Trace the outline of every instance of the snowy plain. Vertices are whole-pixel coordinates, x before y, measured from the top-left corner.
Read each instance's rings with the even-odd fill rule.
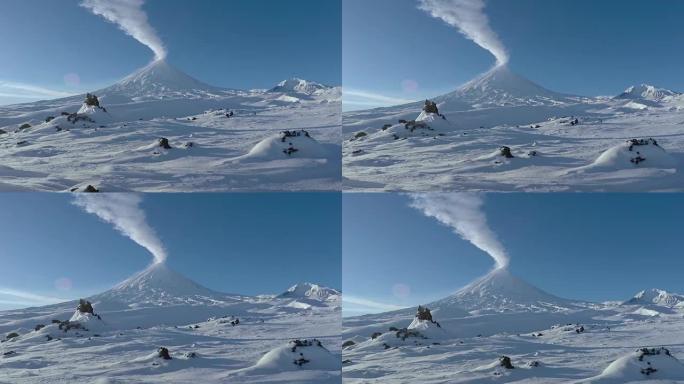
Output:
[[[102,191],[176,192],[278,190],[339,190],[341,186],[340,134],[341,118],[341,89],[299,79],[286,80],[268,90],[230,90],[205,84],[180,71],[163,60],[157,60],[113,85],[92,93],[98,97],[101,108],[93,108],[84,104],[85,95],[0,107],[0,191],[61,191],[80,190],[90,185]],[[253,149],[263,142],[277,143],[256,154]],[[289,136],[283,141],[284,131],[304,133],[308,136]],[[161,138],[166,138],[171,149],[159,146]]]
[[[345,383],[609,383],[684,383],[684,337],[682,331],[684,316],[684,296],[648,288],[628,300],[600,303],[592,303],[560,298],[545,292],[517,278],[504,269],[497,269],[448,297],[426,305],[436,323],[418,319],[415,308],[343,319],[343,375]],[[507,369],[501,364],[504,356],[509,357],[513,368]]]
[[[170,269],[162,263],[158,263],[103,293],[87,298],[92,304],[94,314],[80,312],[76,301],[42,307],[0,312],[0,383],[226,383],[296,382],[301,383],[337,383],[341,381],[341,292],[309,283],[300,283],[278,295],[249,296],[216,292],[201,286]],[[168,349],[171,360],[160,358],[158,350],[161,346]],[[294,364],[301,359],[306,360],[300,364]]]
[[[622,94],[612,97],[586,97],[562,94],[548,90],[512,72],[505,66],[498,66],[451,93],[434,98],[442,118],[427,123],[427,128],[410,126],[411,121],[424,121],[423,101],[404,105],[361,111],[352,111],[343,113],[343,189],[355,191],[517,191],[533,192],[566,191],[684,191],[684,179],[678,170],[684,162],[684,94],[648,85],[630,86]],[[639,148],[630,152],[628,140],[645,140],[656,139],[657,148]],[[501,157],[501,149],[504,145],[511,150],[512,158]],[[639,156],[645,160],[636,162],[630,161]],[[637,155],[642,149],[650,153]]]

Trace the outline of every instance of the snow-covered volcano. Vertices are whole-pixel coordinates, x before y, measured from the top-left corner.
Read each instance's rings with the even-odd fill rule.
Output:
[[[446,111],[471,109],[518,106],[541,106],[558,105],[571,102],[574,97],[549,90],[513,72],[506,66],[498,66],[463,85],[453,92],[436,98],[435,101],[441,104],[439,108]]]
[[[113,301],[134,306],[138,306],[142,304],[167,305],[177,303],[186,303],[194,301],[198,302],[222,301],[227,299],[227,295],[213,291],[200,285],[171,269],[165,263],[156,263],[129,278],[107,291],[89,298],[95,302],[106,302]]]
[[[120,102],[126,98],[137,101],[186,98],[195,99],[224,95],[227,90],[212,86],[204,83],[179,70],[164,60],[157,60],[130,75],[113,85],[95,92],[95,94],[101,95],[104,102]]]
[[[542,290],[514,276],[507,269],[496,269],[483,277],[464,287],[452,295],[427,305],[429,308],[458,307],[474,312],[480,313],[556,311],[574,307],[570,300],[557,297]]]

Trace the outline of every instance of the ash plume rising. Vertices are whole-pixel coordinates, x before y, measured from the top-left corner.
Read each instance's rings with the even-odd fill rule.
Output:
[[[161,241],[154,230],[148,224],[144,213],[140,206],[142,199],[139,195],[126,193],[110,193],[106,194],[77,194],[73,203],[88,213],[95,215],[105,222],[113,225],[115,229],[149,251],[153,255],[155,264],[163,263],[167,259],[167,254]]]
[[[426,194],[414,194],[410,195],[412,199],[411,206],[423,212],[427,216],[435,219],[453,229],[454,232],[488,254],[496,262],[495,269],[505,269],[509,263],[509,258],[503,245],[489,226],[485,214],[482,209],[484,202],[480,195],[473,193],[430,193]]]
[[[161,60],[165,59],[167,52],[165,46],[155,30],[149,23],[147,15],[142,8],[145,0],[83,0],[79,5],[89,10],[94,14],[101,16],[108,21],[118,25],[121,30],[152,50],[155,55],[155,60]]]
[[[496,66],[504,65],[509,61],[509,56],[505,47],[496,33],[491,29],[487,15],[484,12],[485,5],[484,0],[419,0],[419,4],[418,8],[428,13],[433,17],[441,19],[450,25],[455,27],[465,36],[492,54],[496,59]]]

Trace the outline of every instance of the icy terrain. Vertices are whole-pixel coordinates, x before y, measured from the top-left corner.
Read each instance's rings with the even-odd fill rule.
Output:
[[[255,297],[215,292],[190,281],[162,264],[156,264],[105,292],[86,299],[93,308],[87,309],[76,301],[44,307],[0,312],[0,382],[5,383],[227,383],[289,382],[306,383],[340,383],[341,338],[340,292],[323,287],[311,290],[311,284],[301,284],[289,289],[287,295],[267,295]],[[322,290],[328,293],[325,297],[318,295]],[[170,358],[165,360],[164,347]]]
[[[54,100],[0,107],[0,190],[34,190],[57,191],[81,190],[90,185],[101,191],[176,191],[187,192],[243,190],[337,190],[341,187],[340,164],[341,89],[299,79],[290,79],[269,90],[242,91],[218,88],[202,83],[160,59],[108,88],[92,92],[98,98],[99,106],[87,105],[84,95]]]
[[[684,179],[678,171],[684,161],[684,98],[682,94],[648,85],[632,86],[616,97],[581,97],[553,92],[517,75],[504,66],[499,66],[448,94],[434,99],[438,107],[438,114],[425,115],[423,101],[400,106],[343,113],[343,183],[345,189],[363,191],[394,190],[417,191],[455,190],[503,191],[680,191],[684,189]],[[653,144],[637,148],[626,142],[633,139],[648,141]],[[503,147],[509,148],[511,157],[502,156]]]
[[[646,290],[623,302],[593,303],[569,300],[551,295],[513,276],[504,269],[498,269],[447,298],[425,305],[431,313],[427,319],[416,307],[392,312],[343,319],[343,375],[345,383],[610,383],[660,382],[665,383],[684,382],[684,335],[682,331],[684,308],[680,300],[682,296],[655,289]]]

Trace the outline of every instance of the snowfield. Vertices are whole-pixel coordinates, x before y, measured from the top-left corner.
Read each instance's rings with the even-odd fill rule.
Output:
[[[60,191],[81,190],[90,185],[101,191],[184,192],[247,190],[337,190],[341,188],[340,132],[341,120],[341,89],[299,79],[286,80],[270,90],[241,91],[217,88],[200,82],[162,61],[157,61],[111,86],[93,93],[98,99],[100,107],[85,104],[83,95],[61,99],[0,107],[0,190],[19,191],[23,190]],[[307,142],[286,142],[284,148],[273,146],[272,151],[264,154],[261,148],[284,135],[284,131],[308,133]],[[162,138],[167,139],[170,149],[159,145]],[[286,153],[292,146],[298,151]]]
[[[681,332],[684,312],[679,300],[681,296],[654,289],[641,292],[625,302],[591,303],[558,298],[514,277],[500,268],[444,299],[425,305],[431,312],[432,320],[420,319],[415,308],[343,319],[343,377],[345,383],[634,383],[642,382],[684,383],[684,336]]]
[[[451,93],[434,99],[440,111],[426,119],[423,102],[363,111],[343,113],[343,186],[346,190],[363,191],[442,191],[463,190],[486,191],[684,191],[684,177],[678,172],[684,161],[684,95],[648,85],[632,86],[620,95],[613,97],[581,97],[553,92],[515,74],[504,66],[495,68]],[[641,147],[627,151],[627,140],[654,140],[657,148]],[[509,147],[512,157],[501,156],[501,147]],[[415,128],[414,123],[424,121],[427,127]]]
[[[261,382],[336,383],[341,382],[341,323],[340,292],[327,288],[305,283],[291,288],[286,296],[247,296],[214,292],[183,277],[162,264],[157,264],[123,282],[110,290],[87,299],[92,305],[92,313],[82,311],[77,301],[43,307],[0,312],[0,383],[257,383]],[[165,359],[161,348],[166,348],[170,359]]]

